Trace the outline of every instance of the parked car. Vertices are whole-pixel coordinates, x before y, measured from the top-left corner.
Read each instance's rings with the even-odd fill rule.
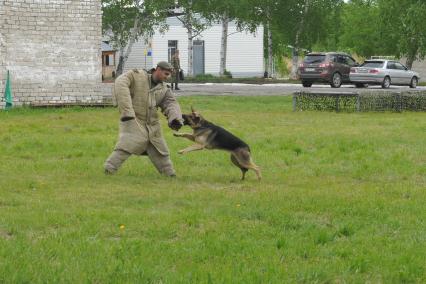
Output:
[[[311,87],[313,83],[317,82],[328,83],[334,88],[339,88],[344,83],[349,83],[350,81],[349,75],[351,68],[359,65],[351,56],[345,53],[333,52],[328,52],[326,53],[310,53],[305,57],[303,63],[299,64],[298,73],[299,77],[304,87]]]
[[[410,70],[402,64],[396,61],[390,60],[378,60],[367,60],[359,67],[355,67],[351,68],[350,75],[350,80],[358,84],[364,83],[365,84],[371,84],[380,85],[384,88],[388,88],[392,85],[407,85],[412,88],[416,88],[420,77],[418,73]]]

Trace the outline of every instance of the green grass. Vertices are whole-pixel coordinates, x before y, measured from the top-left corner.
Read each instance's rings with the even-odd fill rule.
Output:
[[[146,158],[132,157],[115,176],[103,176],[103,163],[112,150],[117,138],[118,116],[116,109],[19,109],[0,113],[0,283],[288,283],[292,282],[321,283],[424,283],[426,279],[425,257],[426,253],[426,113],[359,113],[291,112],[291,97],[185,97],[179,99],[184,111],[192,104],[208,119],[234,132],[251,146],[255,162],[262,167],[264,179],[258,183],[253,172],[249,172],[246,181],[239,181],[240,171],[232,165],[227,154],[219,151],[196,152],[181,156],[175,153],[191,142],[173,137],[170,130],[164,129],[178,176],[177,180],[160,177]]]

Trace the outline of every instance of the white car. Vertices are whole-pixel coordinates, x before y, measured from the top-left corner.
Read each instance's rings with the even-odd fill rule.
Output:
[[[420,77],[418,73],[410,70],[402,64],[396,61],[390,60],[378,60],[367,60],[360,66],[351,68],[349,77],[351,82],[355,83],[358,86],[365,84],[380,85],[384,88],[388,88],[392,85],[407,85],[413,88],[417,87]]]

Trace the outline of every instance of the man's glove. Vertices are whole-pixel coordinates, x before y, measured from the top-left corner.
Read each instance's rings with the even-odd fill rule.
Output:
[[[176,131],[180,131],[179,130],[183,125],[183,124],[179,119],[175,119],[169,123],[169,127],[174,130]]]
[[[134,119],[134,117],[124,117],[122,118],[121,119],[122,122],[128,121]]]

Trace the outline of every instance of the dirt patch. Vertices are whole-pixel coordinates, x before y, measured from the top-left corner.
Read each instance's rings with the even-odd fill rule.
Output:
[[[10,232],[6,230],[2,229],[0,229],[0,238],[8,240],[13,238],[13,234]]]

